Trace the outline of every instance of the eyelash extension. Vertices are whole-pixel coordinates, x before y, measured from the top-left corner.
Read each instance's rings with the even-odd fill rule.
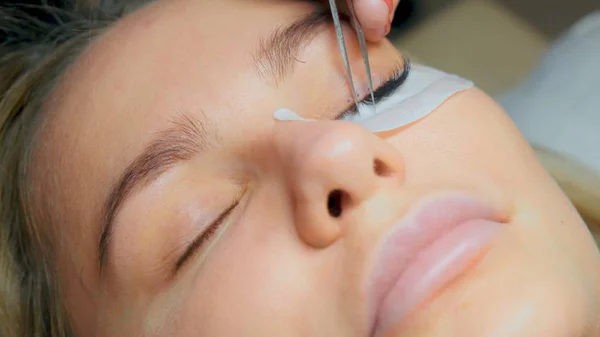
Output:
[[[234,202],[227,208],[209,225],[207,229],[200,234],[186,249],[182,255],[177,261],[175,268],[175,272],[179,271],[184,264],[194,255],[194,253],[203,248],[217,233],[223,223],[227,218],[239,204],[239,198],[236,198]]]
[[[404,84],[410,73],[411,66],[408,58],[404,58],[404,62],[402,67],[395,70],[391,76],[379,87],[374,92],[375,103],[369,94],[366,94],[364,98],[359,101],[359,104],[369,105],[373,105],[386,99]],[[334,119],[339,120],[349,117],[354,116],[358,113],[358,108],[354,103],[353,105]]]

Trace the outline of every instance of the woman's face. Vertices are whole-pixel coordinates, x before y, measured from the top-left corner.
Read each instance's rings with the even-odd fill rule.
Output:
[[[87,50],[48,103],[48,116],[35,159],[35,180],[53,207],[47,222],[57,243],[59,275],[76,330],[80,336],[447,336],[595,336],[600,334],[600,255],[578,214],[534,158],[534,154],[501,109],[482,92],[474,88],[454,95],[426,118],[395,131],[376,135],[348,122],[334,121],[352,102],[332,25],[318,14],[314,3],[295,1],[205,1],[179,0],[158,2],[125,19]],[[369,46],[375,85],[380,86],[403,63],[403,57],[388,41]],[[279,108],[288,108],[316,122],[277,122],[272,115]],[[360,94],[366,94],[366,84],[357,47],[350,47]]]

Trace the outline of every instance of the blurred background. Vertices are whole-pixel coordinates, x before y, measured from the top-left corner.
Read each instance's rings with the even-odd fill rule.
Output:
[[[600,0],[408,0],[402,0],[392,34],[392,39],[398,48],[417,61],[470,78],[481,88],[493,96],[512,87],[526,76],[555,39],[557,38],[578,20],[587,14],[600,9]]]

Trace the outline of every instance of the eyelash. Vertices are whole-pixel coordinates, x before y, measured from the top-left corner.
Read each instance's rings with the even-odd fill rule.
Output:
[[[369,105],[373,105],[384,100],[396,92],[401,87],[408,77],[410,73],[410,62],[408,58],[405,58],[402,66],[399,66],[386,81],[376,89],[374,94],[376,103],[372,101],[370,94],[366,94],[359,102],[359,104]],[[335,118],[337,120],[341,120],[345,118],[354,116],[358,114],[358,107],[353,103],[352,106],[344,110],[345,111]]]
[[[192,256],[198,251],[205,247],[214,237],[218,232],[222,225],[228,217],[234,210],[239,204],[241,198],[236,198],[229,207],[224,210],[200,235],[196,237],[192,243],[187,247],[185,251],[177,261],[175,268],[175,272],[179,271]]]

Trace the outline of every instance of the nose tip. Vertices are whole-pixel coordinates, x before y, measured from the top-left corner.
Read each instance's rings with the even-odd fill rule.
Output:
[[[284,164],[294,206],[297,232],[302,240],[313,247],[322,248],[330,245],[338,239],[342,232],[341,222],[353,208],[359,207],[381,190],[400,183],[403,176],[403,164],[401,154],[385,141],[354,124],[340,121],[306,122],[278,122],[275,133],[275,144],[280,157]]]

